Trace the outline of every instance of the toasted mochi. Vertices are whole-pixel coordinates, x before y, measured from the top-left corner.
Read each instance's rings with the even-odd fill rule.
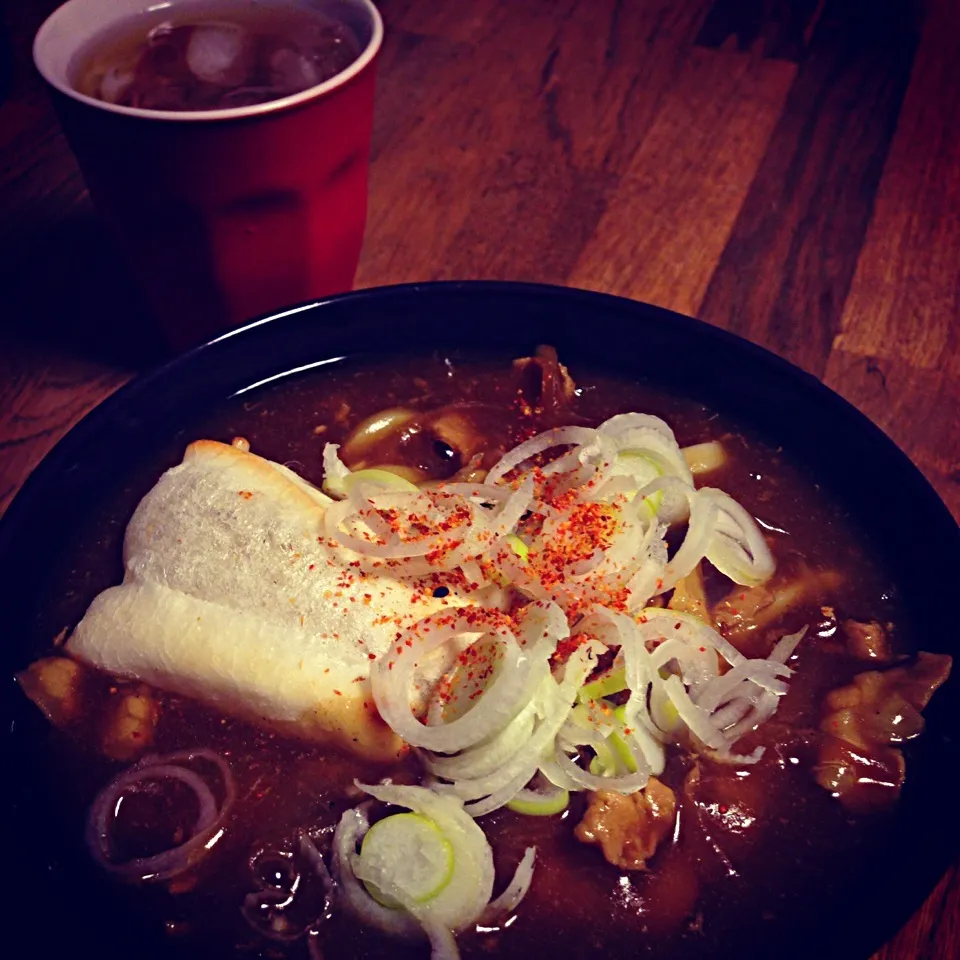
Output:
[[[324,543],[322,523],[328,497],[284,467],[228,445],[204,440],[189,445],[182,463],[166,472],[140,503],[125,533],[125,581],[97,596],[68,641],[69,653],[114,675],[144,681],[159,688],[198,699],[223,711],[306,739],[334,743],[374,760],[396,757],[403,745],[376,713],[369,686],[370,666],[404,628],[440,608],[470,602],[454,592],[439,600],[424,583],[362,573],[350,564],[353,555]]]

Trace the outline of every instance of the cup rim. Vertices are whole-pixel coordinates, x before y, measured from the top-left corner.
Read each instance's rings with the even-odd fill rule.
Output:
[[[33,61],[44,80],[52,87],[72,99],[110,113],[150,120],[197,123],[216,121],[239,120],[280,112],[318,98],[343,86],[359,74],[374,60],[382,45],[384,30],[382,18],[372,0],[354,0],[368,12],[372,27],[370,39],[358,57],[345,69],[326,81],[285,97],[247,106],[212,110],[190,111],[153,110],[112,104],[81,93],[63,80],[42,60],[41,47],[47,33],[53,28],[55,20],[70,3],[58,7],[42,24],[35,37],[32,50]]]

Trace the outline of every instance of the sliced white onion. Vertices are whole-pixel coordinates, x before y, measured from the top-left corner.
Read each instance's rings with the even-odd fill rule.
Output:
[[[507,452],[480,484],[442,483],[429,490],[391,489],[360,482],[349,485],[346,500],[327,509],[326,534],[370,564],[404,577],[457,568],[467,580],[533,599],[516,618],[448,611],[415,625],[377,662],[372,674],[374,698],[382,717],[405,741],[421,749],[433,792],[460,803],[463,815],[481,816],[524,794],[538,770],[558,791],[588,789],[640,790],[651,774],[663,771],[666,741],[685,742],[685,732],[725,762],[752,762],[759,752],[742,758],[733,752],[737,737],[774,713],[791,672],[785,665],[797,642],[785,637],[767,659],[748,659],[713,628],[697,618],[667,610],[644,608],[650,597],[670,591],[706,557],[725,575],[743,584],[762,582],[773,571],[773,560],[760,529],[747,511],[720,490],[694,487],[690,467],[669,426],[657,417],[631,412],[610,418],[596,430],[572,426],[545,431]],[[465,712],[446,718],[436,699],[424,724],[413,712],[410,702],[416,667],[430,653],[449,644],[459,652],[466,636],[497,651],[496,669]],[[573,706],[602,649],[617,650],[630,696],[622,712]],[[605,503],[602,543],[568,540],[586,500]],[[590,639],[550,673],[549,659],[570,630],[564,611],[580,610],[592,604],[576,628]],[[614,747],[620,762],[582,769],[575,754],[581,746],[609,759]],[[687,522],[683,541],[671,557],[664,538],[670,524]],[[336,483],[346,470],[332,445],[325,452],[325,467]],[[576,546],[575,558],[561,566],[567,545]]]
[[[665,639],[673,636],[689,634],[691,646],[706,645],[714,649],[731,665],[736,665],[745,659],[744,655],[718,632],[697,617],[680,611],[652,607],[642,609],[641,618],[661,631],[658,635]]]
[[[532,846],[527,848],[522,859],[519,863],[510,882],[503,892],[495,899],[490,902],[479,919],[478,924],[485,926],[493,926],[502,923],[508,916],[514,912],[529,890],[533,877],[536,854],[536,847]]]
[[[324,489],[328,494],[344,496],[345,492],[343,481],[349,476],[351,471],[341,460],[338,452],[340,448],[338,444],[326,443],[323,452]]]
[[[572,706],[573,694],[567,700],[566,691],[548,675],[544,680],[538,693],[545,707],[546,714],[537,724],[528,739],[510,759],[496,770],[483,776],[468,778],[459,778],[449,784],[436,784],[433,789],[456,796],[465,801],[476,801],[502,791],[508,784],[514,784],[513,793],[503,799],[504,804],[531,779],[538,768],[541,757],[552,745]]]
[[[370,675],[374,699],[381,716],[393,730],[409,744],[438,752],[452,754],[476,745],[511,721],[529,701],[531,673],[544,662],[521,648],[514,633],[491,616],[481,617],[479,609],[465,612],[446,611],[423,619],[406,631],[376,663]],[[500,644],[501,658],[495,677],[466,713],[451,722],[430,727],[415,717],[411,711],[410,694],[418,664],[426,655],[466,634],[475,635],[479,632]]]
[[[460,483],[441,483],[435,489],[438,493],[454,497],[460,497],[486,508],[484,515],[487,522],[491,545],[504,538],[512,532],[521,518],[529,509],[533,500],[534,486],[533,478],[528,477],[514,489],[489,483],[476,484]]]
[[[635,757],[639,755],[643,756],[649,769],[651,776],[658,776],[663,773],[666,765],[666,754],[662,744],[659,740],[652,736],[646,727],[642,725],[633,726],[629,734],[624,732],[622,736],[631,752]]]
[[[542,757],[539,768],[540,773],[556,788],[572,792],[578,792],[580,789],[579,785],[574,781],[563,771],[560,768],[556,761],[554,754],[552,752],[549,756]]]
[[[751,683],[780,697],[787,692],[787,685],[777,678],[790,675],[792,671],[784,665],[766,660],[745,660],[721,676],[717,677],[704,686],[696,695],[695,702],[703,709],[711,713],[729,701],[735,690],[744,682]]]
[[[417,901],[402,887],[396,883],[390,873],[379,863],[367,863],[362,854],[352,856],[353,873],[361,879],[373,884],[423,924],[429,933],[427,923],[454,932],[459,932],[476,922],[491,898],[494,876],[492,851],[482,830],[455,799],[441,796],[422,786],[370,785],[358,783],[359,788],[382,802],[404,807],[430,820],[453,849],[453,867],[450,879],[435,896],[424,902]]]
[[[752,586],[765,582],[774,572],[775,562],[771,552],[755,520],[742,506],[721,490],[705,487],[698,491],[698,498],[707,500],[714,505],[717,515],[712,537],[705,555],[717,569],[738,584]]]
[[[530,767],[528,767],[487,796],[465,803],[464,808],[471,816],[478,818],[493,812],[505,806],[518,795],[530,778]]]
[[[619,775],[596,775],[578,766],[567,754],[563,748],[558,744],[555,750],[554,758],[560,770],[582,790],[608,790],[626,794],[635,792],[646,786],[650,776],[650,768],[642,754],[633,757],[638,765],[637,772]]]
[[[419,558],[436,553],[438,558],[433,565],[435,569],[452,569],[470,557],[476,556],[486,548],[483,539],[487,530],[481,508],[471,501],[432,491],[373,491],[352,491],[348,499],[331,505],[325,511],[324,524],[327,537],[361,556],[387,560]],[[394,512],[403,517],[424,517],[432,522],[435,532],[408,538],[383,526],[380,510]]]
[[[525,649],[530,650],[532,656],[551,657],[559,641],[569,636],[569,627],[566,616],[557,604],[549,602],[531,602],[518,615],[519,637]]]
[[[692,486],[693,482],[692,475],[671,428],[659,418],[644,414],[628,413],[612,417],[598,428],[599,434],[611,437],[619,454],[634,453],[649,457],[661,465],[661,470]]]
[[[356,853],[357,846],[369,829],[369,820],[365,811],[361,806],[346,811],[342,816],[335,831],[333,842],[332,871],[336,884],[337,899],[348,911],[365,924],[376,928],[389,935],[403,939],[416,939],[424,936],[423,926],[406,911],[386,907],[374,900],[355,875],[352,864]]]
[[[328,538],[360,557],[365,566],[381,570],[385,563],[399,576],[423,576],[440,570],[469,569],[467,580],[483,585],[486,581],[475,561],[493,552],[511,532],[532,503],[533,481],[528,479],[515,490],[504,490],[486,485],[455,484],[422,490],[399,479],[394,483],[361,481],[365,471],[330,481],[327,486],[346,495],[346,499],[329,506],[324,514],[324,532]]]
[[[560,813],[566,809],[569,803],[569,791],[558,787],[548,781],[542,774],[538,774],[534,779],[539,782],[535,788],[528,786],[518,791],[507,804],[508,808],[518,813],[534,816],[552,816]]]
[[[425,752],[422,758],[425,768],[436,777],[448,780],[485,776],[497,770],[521,749],[529,738],[534,728],[536,713],[535,705],[531,700],[507,726],[493,737],[472,748],[452,757]]]
[[[618,441],[631,430],[643,429],[659,433],[664,440],[676,443],[674,432],[671,427],[662,419],[652,415],[632,412],[613,416],[604,422],[599,429]]]
[[[705,746],[721,750],[727,743],[722,731],[718,729],[707,712],[694,703],[679,677],[670,675],[663,682],[663,687],[680,717],[688,728]]]
[[[784,635],[777,643],[769,655],[768,659],[782,663],[787,663],[792,656],[797,647],[809,629],[805,626],[793,634]]]
[[[597,432],[592,429],[575,426],[553,428],[522,443],[504,455],[487,473],[486,482],[490,484],[497,484],[509,473],[539,454],[559,446],[583,446],[595,441]]]
[[[689,507],[688,527],[682,543],[666,566],[658,593],[665,592],[673,588],[680,580],[689,575],[706,554],[714,534],[718,515],[718,508],[710,498],[700,498],[699,492],[673,478],[661,478],[641,490],[641,494],[661,490],[668,494],[683,495]]]
[[[479,588],[487,585],[486,579],[478,563],[474,561],[466,561],[459,566],[465,580],[471,585],[476,584]]]

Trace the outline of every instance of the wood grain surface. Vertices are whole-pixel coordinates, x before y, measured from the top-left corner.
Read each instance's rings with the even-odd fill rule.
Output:
[[[388,34],[380,65],[367,232],[357,286],[446,278],[506,278],[560,283],[617,293],[692,314],[763,344],[820,377],[874,420],[909,454],[960,518],[960,5],[953,0],[523,0],[380,0]],[[83,183],[29,57],[32,36],[56,0],[10,0],[4,9],[0,56],[0,512],[58,437],[111,391],[162,355],[133,286],[90,206]],[[881,960],[960,959],[960,871],[955,865],[900,934],[879,952]]]

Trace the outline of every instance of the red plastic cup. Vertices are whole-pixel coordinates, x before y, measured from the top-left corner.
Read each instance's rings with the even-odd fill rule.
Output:
[[[262,313],[352,288],[366,220],[367,183],[374,98],[374,67],[384,34],[381,18],[370,0],[314,0],[312,5],[351,28],[361,47],[359,59],[329,81],[292,96],[246,107],[211,111],[182,112],[147,110],[114,105],[80,94],[72,85],[75,56],[100,32],[156,6],[148,0],[69,0],[45,21],[34,42],[34,61],[51,89],[57,111],[98,211],[113,227],[167,339],[176,348],[192,344]]]

